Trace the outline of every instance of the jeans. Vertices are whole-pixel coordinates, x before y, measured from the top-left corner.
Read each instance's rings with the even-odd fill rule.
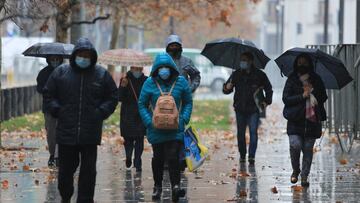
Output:
[[[153,176],[155,184],[155,187],[162,187],[163,174],[164,168],[164,161],[167,160],[169,169],[170,180],[171,184],[172,187],[180,184],[180,167],[179,156],[181,144],[181,142],[176,140],[166,142],[152,145],[153,151],[152,166]]]
[[[143,152],[144,146],[144,137],[124,137],[124,142],[126,157],[127,160],[131,160],[133,151],[134,151],[135,148],[134,158],[134,162],[133,160],[134,165],[137,169],[141,169],[142,165],[141,157]]]
[[[257,147],[258,138],[258,134],[257,132],[259,124],[259,113],[257,112],[250,114],[236,112],[237,129],[238,149],[240,153],[240,157],[245,160],[246,154],[246,141],[245,137],[246,127],[249,126],[250,136],[249,157],[250,158],[255,158],[256,151]]]
[[[309,138],[298,135],[289,135],[290,150],[291,162],[293,170],[299,172],[300,170],[300,157],[301,151],[303,152],[302,169],[301,173],[301,177],[306,177],[309,175],[311,167],[313,155],[313,147],[316,139],[314,138]]]
[[[74,183],[74,174],[81,161],[80,168],[78,187],[78,193],[77,202],[82,203],[93,202],[96,178],[96,171],[97,149],[97,145],[63,145],[59,144],[58,151],[59,149],[59,160],[58,183],[58,188],[62,199],[66,201],[70,200],[74,190],[73,181]]]

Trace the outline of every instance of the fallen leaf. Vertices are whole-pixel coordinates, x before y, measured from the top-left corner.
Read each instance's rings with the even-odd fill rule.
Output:
[[[277,194],[278,192],[277,188],[275,187],[277,186],[275,186],[271,188],[272,193]]]
[[[9,185],[9,184],[8,180],[4,180],[3,182],[2,180],[2,189],[8,189]]]
[[[35,185],[39,185],[39,180],[35,180],[34,183],[35,181]]]
[[[346,165],[348,162],[348,160],[344,158],[342,160],[341,158],[339,162],[341,163],[339,164]]]
[[[245,190],[241,190],[239,194],[240,197],[246,197],[247,196],[247,192]]]
[[[294,191],[299,192],[303,190],[303,187],[298,185],[293,185],[295,186],[291,186],[291,187]]]
[[[24,165],[23,167],[23,171],[29,171],[30,170],[30,166],[28,165]]]
[[[241,177],[249,177],[251,175],[245,172],[240,172],[239,175]]]

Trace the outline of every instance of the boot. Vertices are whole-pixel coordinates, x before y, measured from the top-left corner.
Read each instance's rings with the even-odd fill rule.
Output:
[[[153,188],[152,200],[157,201],[155,200],[160,200],[161,198],[162,191],[162,187],[156,186]]]
[[[185,195],[185,190],[180,188],[178,185],[175,185],[172,190],[172,198],[173,202],[178,202],[178,201],[180,197],[184,197]]]

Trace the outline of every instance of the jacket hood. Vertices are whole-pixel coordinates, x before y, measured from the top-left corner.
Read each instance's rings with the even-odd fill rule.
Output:
[[[169,44],[176,43],[180,44],[182,47],[182,42],[181,38],[177,35],[171,35],[167,38],[166,43],[166,47],[170,46],[169,45]]]
[[[74,69],[80,70],[80,67],[77,66],[75,62],[76,53],[82,50],[87,50],[91,52],[92,54],[91,59],[91,63],[90,68],[94,68],[97,61],[97,59],[98,55],[96,50],[93,45],[88,38],[79,38],[75,45],[75,46],[72,53],[70,57],[70,63],[71,67],[76,68]]]
[[[164,66],[169,67],[173,76],[173,72],[177,77],[180,73],[175,63],[172,58],[169,54],[164,52],[165,53],[160,53],[157,55],[156,56],[154,61],[153,64],[150,75],[153,77],[156,77],[157,75],[157,71],[159,68]]]

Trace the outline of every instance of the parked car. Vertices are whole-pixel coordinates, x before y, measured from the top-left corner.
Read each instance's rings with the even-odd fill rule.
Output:
[[[195,65],[199,70],[201,74],[201,81],[200,86],[205,87],[211,88],[212,91],[221,91],[223,87],[224,82],[229,78],[231,74],[231,70],[227,68],[219,66],[214,66],[207,58],[200,54],[202,50],[189,48],[184,48],[183,51],[183,55],[184,55],[192,59]],[[150,49],[145,49],[145,53],[149,54],[150,56],[154,58],[157,54],[165,51],[165,49],[161,48],[148,48]]]

